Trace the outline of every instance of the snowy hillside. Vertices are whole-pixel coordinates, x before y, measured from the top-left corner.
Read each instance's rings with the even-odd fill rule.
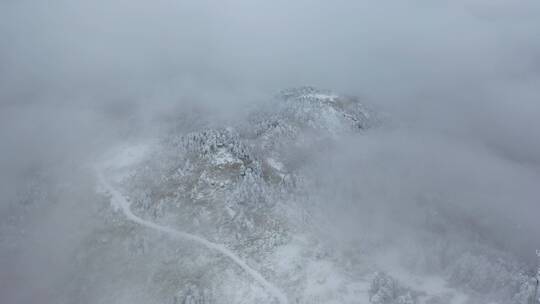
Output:
[[[173,303],[382,303],[487,303],[496,298],[513,299],[514,303],[525,303],[522,289],[527,288],[527,277],[500,255],[483,257],[489,249],[472,252],[452,253],[462,249],[449,246],[428,248],[434,259],[449,258],[445,265],[439,263],[427,271],[410,265],[409,259],[418,264],[415,254],[403,250],[403,256],[388,258],[380,254],[394,245],[387,244],[377,250],[377,240],[370,239],[344,248],[333,247],[316,232],[325,227],[324,216],[317,207],[317,192],[306,193],[313,182],[305,168],[310,168],[314,151],[325,151],[329,145],[349,136],[362,136],[381,123],[379,116],[355,99],[307,87],[280,92],[272,108],[254,112],[245,122],[181,134],[167,134],[157,142],[144,147],[127,145],[121,153],[140,156],[133,161],[115,160],[98,169],[105,187],[102,191],[113,206],[120,205],[124,212],[116,212],[117,220],[146,231],[136,235],[129,246],[142,256],[155,254],[151,248],[158,237],[164,241],[177,238],[177,250],[166,254],[164,258],[174,261],[175,267],[156,277],[153,284],[160,287],[159,299]],[[431,234],[425,237],[436,239],[440,236]],[[469,242],[459,239],[459,245]],[[124,172],[114,179],[115,173]],[[194,252],[186,255],[185,250]]]
[[[0,0],[0,304],[540,304],[540,0],[383,1],[379,0],[223,1],[177,0],[128,0],[56,1]]]
[[[342,159],[340,147],[355,139],[372,136],[386,123],[381,115],[354,98],[309,87],[281,91],[270,104],[251,113],[246,120],[216,126],[215,122],[197,121],[183,131],[175,127],[157,138],[119,144],[90,165],[96,187],[92,225],[69,258],[78,272],[55,296],[59,303],[87,302],[92,303],[169,303],[173,304],[266,303],[480,304],[528,304],[534,288],[530,270],[514,256],[497,249],[489,238],[475,237],[471,227],[462,224],[467,218],[456,209],[440,204],[437,197],[423,197],[413,206],[399,207],[384,215],[393,225],[377,220],[385,206],[363,203],[350,209],[354,227],[347,237],[333,231],[349,224],[343,215],[337,223],[333,215],[361,202],[371,186],[335,180],[331,174],[336,158]],[[33,201],[15,213],[24,214],[46,196],[62,190],[46,186],[41,175],[21,201]],[[415,225],[403,224],[401,232],[385,232],[399,226],[401,208],[408,208]],[[5,234],[17,227],[17,222],[6,225]],[[178,122],[185,126],[191,120]],[[368,153],[361,149],[354,153]]]

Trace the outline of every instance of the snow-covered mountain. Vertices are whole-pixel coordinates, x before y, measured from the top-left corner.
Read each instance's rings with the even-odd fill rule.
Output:
[[[470,239],[456,221],[447,221],[453,214],[427,202],[422,207],[427,217],[421,234],[410,239],[387,242],[383,237],[355,238],[355,243],[337,245],[318,231],[330,229],[333,223],[325,221],[324,209],[317,208],[329,198],[319,196],[317,180],[311,176],[309,168],[319,161],[314,155],[336,152],[330,148],[346,138],[366,136],[385,123],[381,115],[355,98],[307,87],[281,91],[271,104],[251,113],[246,120],[218,126],[197,121],[197,127],[185,132],[176,129],[150,141],[124,144],[112,150],[92,166],[97,180],[99,202],[93,228],[85,237],[70,261],[85,275],[75,276],[58,295],[58,303],[314,303],[366,303],[385,304],[428,303],[432,304],[499,303],[526,304],[531,293],[530,276],[516,259],[493,248],[487,240]],[[34,190],[29,195],[43,196],[41,192]]]

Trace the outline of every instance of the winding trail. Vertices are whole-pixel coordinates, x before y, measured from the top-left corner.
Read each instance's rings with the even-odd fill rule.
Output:
[[[99,184],[105,192],[111,196],[111,204],[114,206],[119,207],[127,218],[129,220],[136,223],[151,229],[165,233],[175,237],[191,241],[199,244],[211,250],[214,250],[222,254],[231,260],[251,276],[256,281],[261,285],[275,298],[282,304],[289,304],[286,295],[275,286],[264,278],[259,272],[252,268],[233,252],[223,245],[211,242],[201,237],[191,234],[173,229],[169,227],[159,225],[141,218],[134,214],[130,208],[130,204],[126,198],[106,179],[102,168],[98,168],[96,171]]]

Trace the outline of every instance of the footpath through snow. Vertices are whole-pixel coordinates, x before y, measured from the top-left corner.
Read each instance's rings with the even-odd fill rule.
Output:
[[[246,272],[268,292],[282,304],[288,304],[287,296],[279,289],[267,280],[257,271],[251,267],[233,252],[223,245],[211,242],[199,236],[176,230],[172,228],[160,225],[143,219],[134,214],[131,210],[129,202],[121,192],[114,187],[106,176],[106,170],[117,168],[107,166],[115,166],[119,164],[126,165],[130,162],[124,158],[117,163],[110,160],[96,167],[96,172],[99,185],[102,191],[109,194],[112,206],[121,210],[128,220],[154,230],[162,232],[177,238],[183,239],[197,243],[211,250],[214,250],[224,255]]]
[[[242,269],[267,291],[268,293],[282,304],[288,304],[288,299],[282,291],[263,277],[259,272],[250,266],[231,250],[221,244],[211,242],[201,237],[142,219],[132,212],[130,202],[114,185],[121,180],[128,169],[143,159],[148,152],[148,145],[129,145],[120,148],[107,157],[105,161],[99,162],[95,169],[100,190],[109,195],[112,207],[122,212],[128,220],[151,229],[167,234],[173,237],[193,242],[220,253]],[[463,304],[468,302],[468,297],[464,294],[447,286],[446,282],[441,278],[437,277],[415,276],[400,268],[396,258],[391,255],[382,257],[378,264],[380,268],[412,289],[426,293],[420,297],[419,303],[427,303],[427,299],[433,296],[441,296],[448,299],[448,304]],[[361,284],[364,290],[360,293],[354,293],[355,298],[349,301],[357,303],[360,298],[368,299],[367,291],[368,287]],[[315,270],[314,277],[324,271],[324,267],[318,266]],[[319,283],[314,285],[317,294],[323,289]],[[329,273],[327,277],[333,277]]]

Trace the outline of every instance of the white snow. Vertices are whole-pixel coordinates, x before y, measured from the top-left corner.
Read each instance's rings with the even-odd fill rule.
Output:
[[[234,163],[239,162],[230,152],[223,148],[222,148],[217,151],[217,152],[215,156],[213,157],[211,161],[213,165],[215,165],[219,166]]]
[[[335,261],[325,258],[318,258],[311,256],[313,247],[302,235],[295,235],[292,241],[277,248],[274,254],[271,262],[277,273],[287,274],[292,281],[302,280],[302,284],[296,287],[297,296],[302,299],[301,303],[311,303],[368,304],[369,300],[368,290],[370,283],[366,280],[357,280],[349,277],[336,267]]]
[[[109,194],[111,206],[123,213],[128,220],[150,229],[164,233],[173,237],[193,242],[220,253],[243,270],[261,287],[270,295],[281,303],[288,303],[288,298],[279,288],[264,278],[262,274],[248,264],[232,251],[223,245],[211,242],[202,237],[157,224],[139,217],[131,211],[130,203],[126,198],[114,185],[127,176],[134,165],[144,160],[152,150],[150,144],[122,145],[114,149],[101,161],[95,167],[100,191]],[[294,273],[299,271],[305,275],[305,284],[299,294],[304,300],[328,303],[369,303],[369,298],[367,291],[369,287],[369,281],[353,281],[338,270],[332,262],[326,259],[318,260],[305,260],[303,255],[305,239],[279,247],[275,253],[272,265],[278,273]],[[439,296],[450,299],[450,304],[465,304],[468,299],[467,295],[450,287],[444,279],[436,276],[416,275],[399,266],[397,257],[384,255],[377,263],[379,267],[404,285],[417,291],[423,292],[427,295],[420,297],[420,304],[425,303],[430,297]],[[225,164],[235,160],[227,150],[219,151],[215,160],[215,164]],[[265,159],[269,165],[279,171],[285,170],[282,163],[272,158]]]
[[[320,93],[315,93],[311,94],[306,94],[301,97],[308,98],[313,98],[322,100],[326,100],[333,101],[339,97],[337,95],[333,95]]]
[[[429,297],[438,296],[444,297],[448,296],[450,300],[449,304],[467,304],[468,296],[462,292],[453,288],[449,287],[447,281],[441,277],[433,275],[417,275],[408,270],[403,268],[398,262],[399,258],[393,253],[379,256],[380,261],[378,266],[388,274],[396,279],[405,286],[417,291],[423,292],[427,295],[420,297],[419,302],[421,304],[426,303],[426,301]]]
[[[107,178],[107,174],[125,171],[127,167],[141,160],[149,150],[147,145],[135,145],[131,147],[127,146],[123,146],[116,150],[117,155],[113,152],[111,158],[102,162],[95,166],[98,181],[100,190],[110,195],[111,205],[115,208],[121,210],[128,220],[154,230],[162,232],[171,236],[187,240],[197,243],[211,250],[215,250],[227,257],[247,273],[268,292],[281,303],[288,303],[287,296],[274,285],[268,281],[257,271],[251,267],[233,252],[223,245],[211,242],[199,236],[176,230],[169,227],[159,225],[141,218],[136,215],[131,211],[129,202],[120,191],[113,186],[110,179]],[[118,178],[119,174],[114,176]]]
[[[268,164],[269,165],[278,171],[282,172],[285,171],[285,166],[279,161],[273,158],[268,158],[266,159]]]

